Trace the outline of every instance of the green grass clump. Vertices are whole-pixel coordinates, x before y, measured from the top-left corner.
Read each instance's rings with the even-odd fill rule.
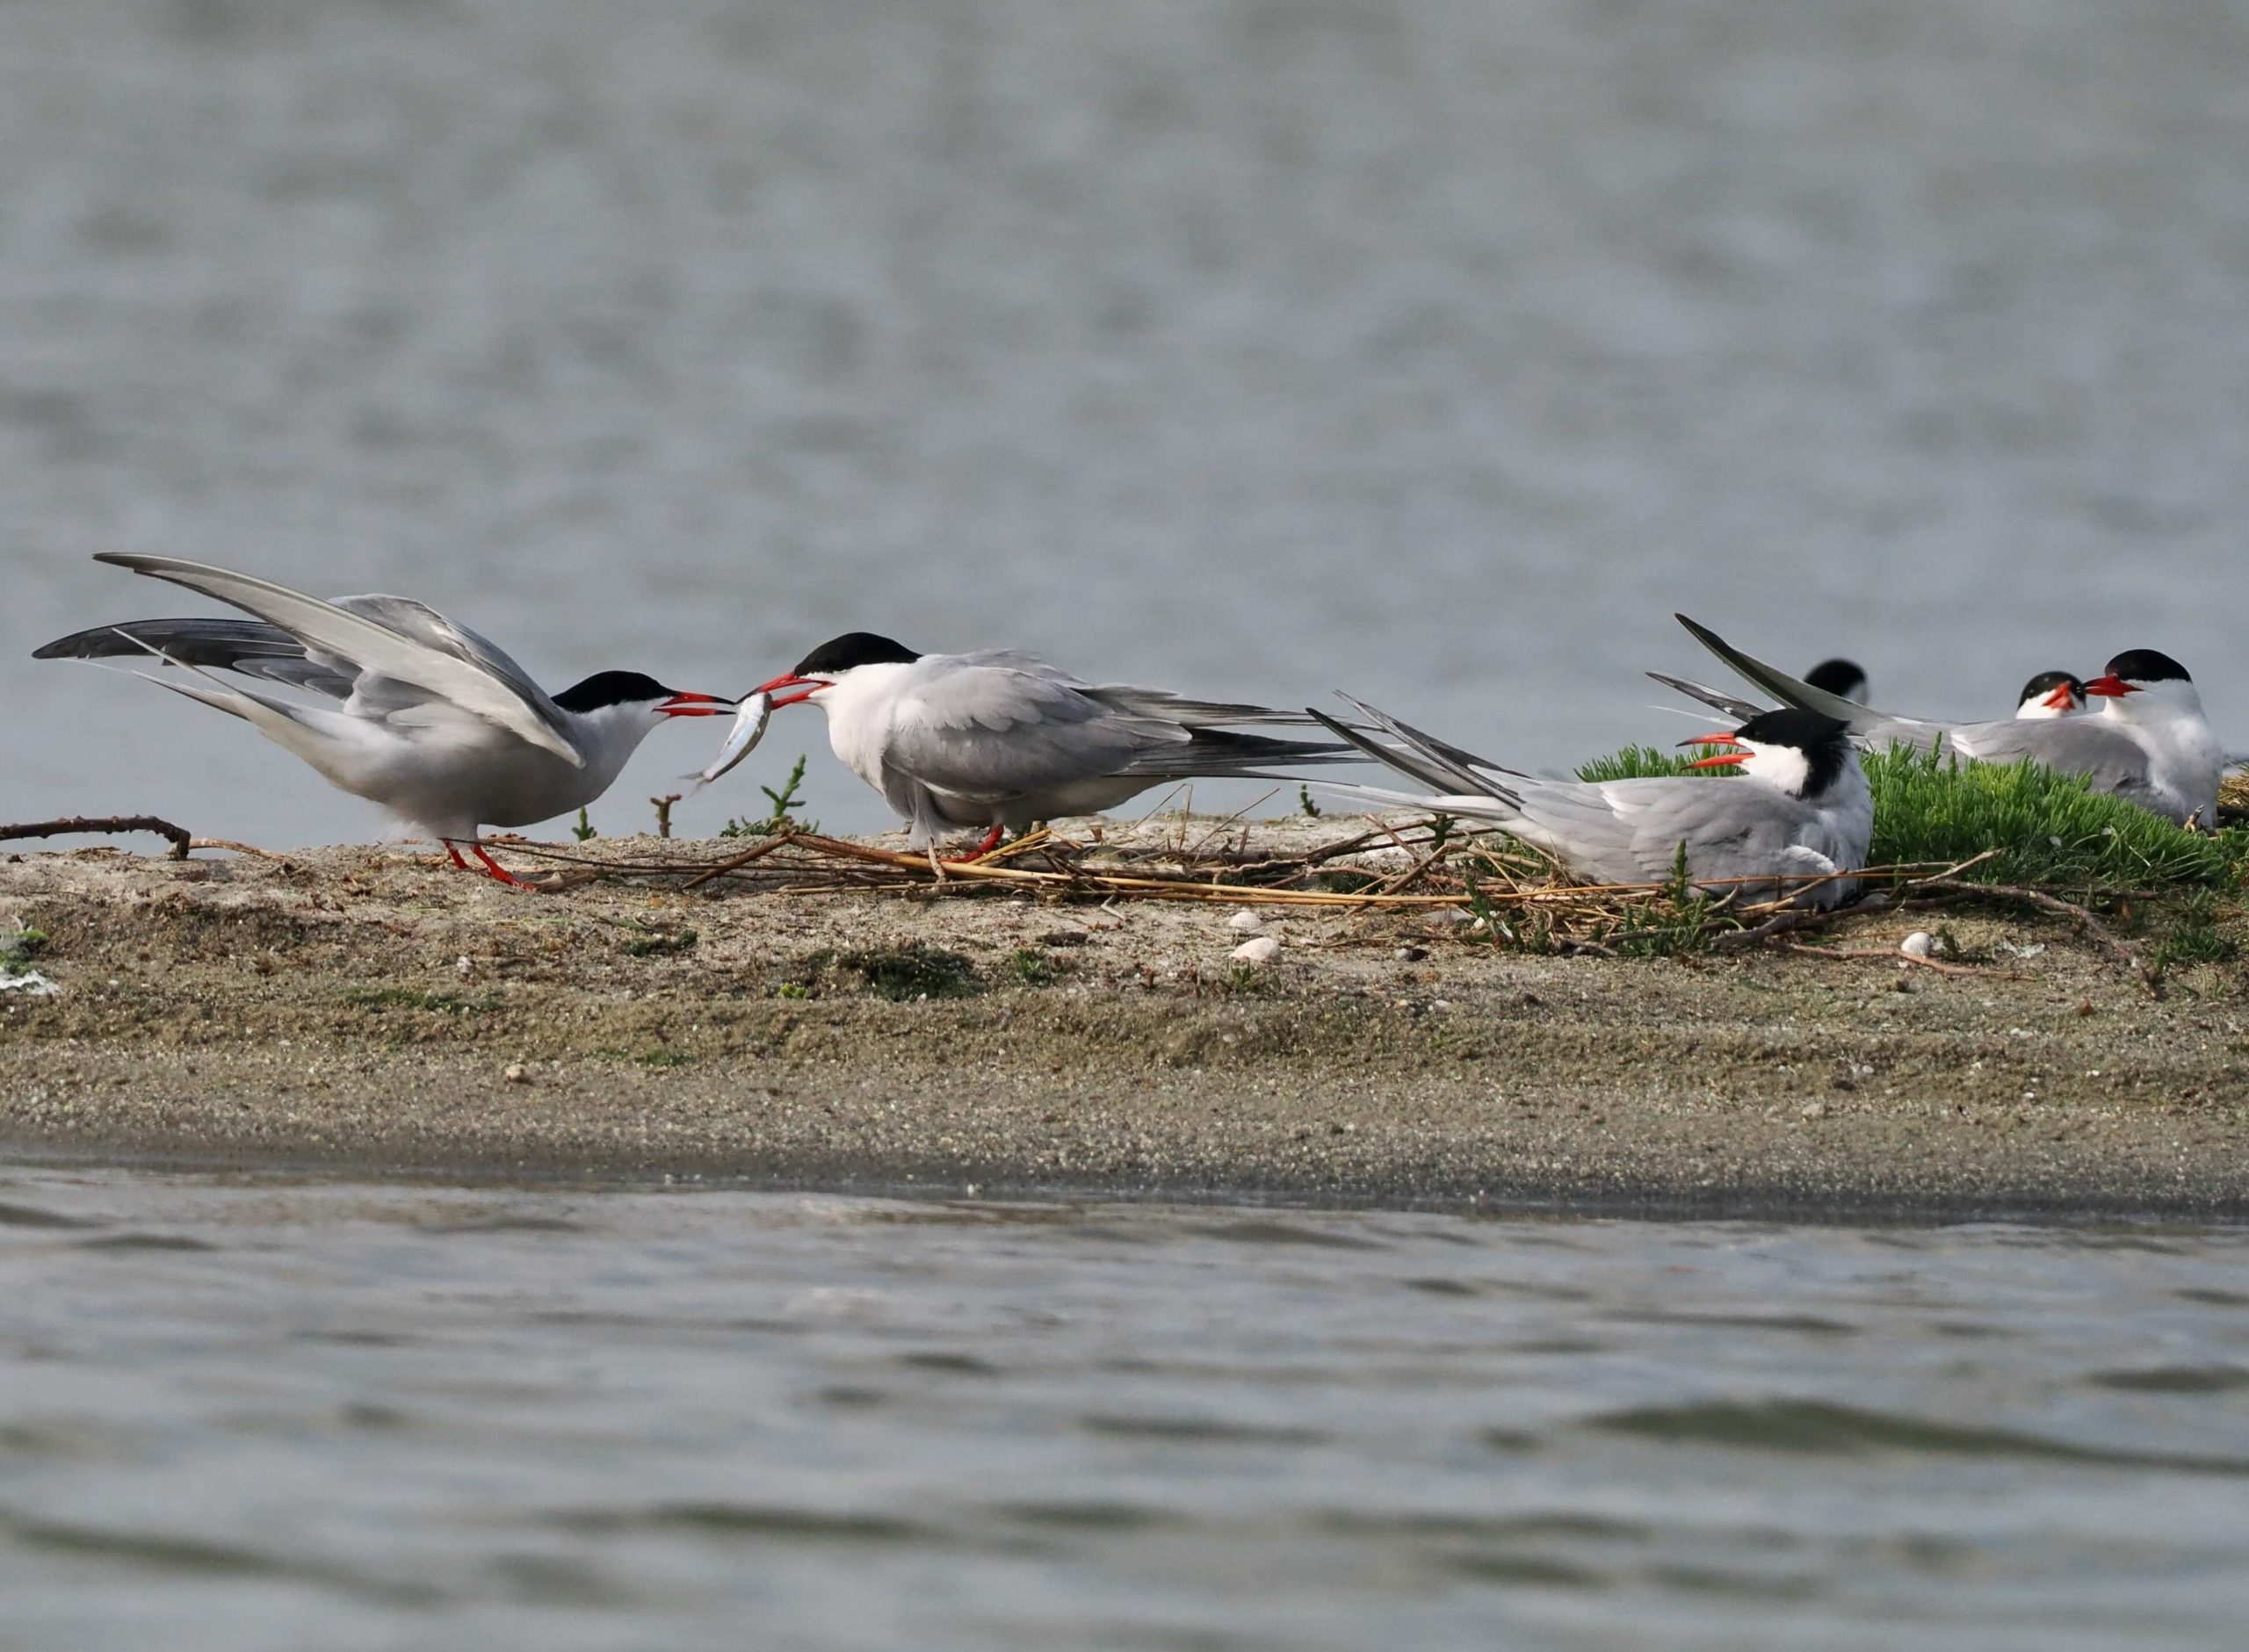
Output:
[[[2029,761],[2005,765],[1962,762],[1953,757],[1896,749],[1864,759],[1875,800],[1875,827],[1869,860],[1875,864],[1956,863],[1996,847],[2002,852],[1962,874],[1977,881],[2064,886],[2087,890],[2192,885],[2218,887],[2233,884],[2249,850],[2249,834],[2236,830],[2215,837],[2187,831],[2119,798],[2093,792],[2085,776],[2060,775]]]
[[[0,969],[16,972],[25,969],[45,950],[49,943],[49,937],[44,931],[24,925],[19,919],[10,931],[0,932]]]
[[[2214,836],[2188,832],[2118,797],[2094,793],[2086,777],[2061,775],[2028,761],[2005,765],[1964,762],[1953,756],[1896,748],[1862,758],[1875,804],[1869,865],[1957,864],[1996,848],[2000,853],[1962,872],[1962,877],[1978,881],[2093,890],[2176,886],[2230,887],[2249,864],[2249,832],[2234,828]],[[1580,767],[1580,777],[1591,783],[1685,774],[1694,755],[1634,746]]]
[[[799,754],[781,789],[760,785],[770,805],[768,815],[756,820],[730,818],[716,834],[720,838],[763,837],[791,831],[820,832],[818,820],[808,824],[796,818],[796,812],[804,806],[805,799],[801,788],[807,762],[807,755]]]
[[[662,956],[691,952],[698,943],[698,932],[691,928],[672,930],[635,926],[635,932],[620,943],[620,949],[626,956],[638,957]]]
[[[1582,764],[1576,772],[1580,779],[1593,784],[1623,779],[1666,777],[1687,774],[1696,754],[1691,749],[1685,754],[1662,748],[1635,745]],[[1730,768],[1697,773],[1713,777],[1730,776],[1736,771]]]
[[[844,969],[859,974],[867,990],[879,997],[895,1001],[975,996],[984,989],[973,962],[962,954],[917,941],[900,947],[838,953],[835,962]]]
[[[1031,987],[1047,987],[1055,985],[1062,976],[1071,972],[1075,967],[1072,960],[1054,958],[1044,951],[1029,948],[1018,948],[1014,950],[1002,966],[1005,974],[1021,985]]]

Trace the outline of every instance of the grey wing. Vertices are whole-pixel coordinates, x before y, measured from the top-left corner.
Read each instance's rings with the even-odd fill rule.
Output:
[[[1770,876],[1800,858],[1798,838],[1812,819],[1809,808],[1768,786],[1683,777],[1638,779],[1595,783],[1568,782],[1535,783],[1522,788],[1522,818],[1528,834],[1569,859],[1579,870],[1613,883],[1659,883],[1671,876],[1681,843],[1698,881]],[[1822,857],[1806,870],[1836,869]]]
[[[451,620],[418,601],[385,594],[366,594],[335,598],[334,606],[372,621],[426,646],[451,655],[492,675],[524,700],[545,721],[559,730],[563,726],[559,711],[544,690],[512,657],[481,633]]]
[[[913,671],[901,685],[882,761],[885,768],[933,790],[965,797],[995,799],[1119,773],[1154,749],[1189,743],[1189,731],[1158,720],[1124,715],[1088,696],[1064,673],[1025,669],[1017,659],[962,655],[932,659]]]
[[[2046,719],[2008,719],[1961,726],[1952,732],[1952,745],[1961,754],[1979,761],[2006,763],[2029,759],[2059,772],[2088,776],[2094,789],[2131,797],[2149,791],[2149,765],[2145,752],[2136,741],[2103,725],[2094,717]]]
[[[283,629],[262,621],[184,617],[127,621],[88,629],[50,642],[35,651],[34,658],[109,659],[121,657],[142,660],[154,653],[177,664],[204,669],[221,669],[344,700],[352,693],[358,674],[309,658],[302,643]]]
[[[379,716],[416,702],[438,701],[488,721],[578,767],[585,761],[570,739],[559,711],[543,694],[524,695],[520,668],[504,676],[474,652],[465,633],[415,603],[420,616],[402,615],[420,632],[399,629],[389,617],[315,598],[261,578],[182,559],[135,553],[103,553],[93,559],[175,583],[235,606],[295,636],[314,661],[355,673],[355,700],[384,681],[398,686],[396,693],[377,692],[367,708]],[[359,604],[397,605],[401,599],[360,598]],[[431,620],[445,641],[433,643]]]
[[[1655,671],[1645,674],[1652,680],[1734,719],[1737,723],[1746,722],[1771,709],[1759,703],[1740,698],[1689,680]]]

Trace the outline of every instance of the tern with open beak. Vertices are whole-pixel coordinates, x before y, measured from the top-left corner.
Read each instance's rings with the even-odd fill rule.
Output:
[[[493,878],[518,883],[483,849],[481,826],[522,826],[577,810],[601,797],[647,733],[668,719],[731,712],[732,700],[670,689],[638,672],[603,671],[550,697],[497,646],[414,600],[375,594],[324,601],[255,577],[176,558],[105,553],[95,559],[187,588],[245,611],[252,620],[196,617],[129,621],[77,632],[38,648],[35,658],[136,659],[185,672],[192,681],[146,671],[136,675],[249,723],[343,790],[386,807],[442,843],[456,866],[465,848]],[[327,703],[306,703],[220,681],[215,671],[297,690]]]
[[[1315,711],[1309,714],[1351,744],[1428,790],[1411,793],[1330,782],[1326,788],[1376,804],[1421,809],[1491,824],[1554,855],[1580,876],[1602,884],[1646,884],[1669,878],[1683,849],[1688,876],[1704,893],[1747,900],[1783,898],[1822,909],[1838,905],[1855,891],[1855,881],[1838,875],[1863,867],[1872,835],[1872,804],[1868,782],[1843,723],[1796,709],[1763,713],[1730,732],[1695,737],[1682,745],[1727,747],[1689,764],[1692,768],[1735,768],[1745,779],[1725,785],[1681,776],[1583,783],[1521,775],[1435,739],[1355,699],[1351,703],[1394,745]]]
[[[1707,628],[1681,615],[1675,617],[1700,642],[1754,686],[1788,704],[1845,721],[1855,741],[1866,750],[1894,746],[1953,753],[1968,761],[2000,763],[2032,760],[2060,773],[2086,775],[2094,790],[2117,796],[2181,825],[2216,826],[2218,787],[2226,760],[2188,672],[2176,660],[2152,649],[2134,649],[2112,658],[2101,676],[2083,682],[2083,693],[2101,708],[2088,715],[1955,724],[1898,717],[1833,696],[1736,649]],[[1710,704],[1738,705],[1729,696],[1664,674],[1650,673],[1656,680]]]

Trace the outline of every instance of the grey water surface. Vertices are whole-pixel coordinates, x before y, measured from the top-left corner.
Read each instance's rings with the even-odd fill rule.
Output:
[[[2237,746],[2249,747],[2239,584],[2249,476],[2249,10],[2232,0],[1862,0],[1815,6],[1739,0],[11,0],[0,74],[0,818],[154,809],[202,832],[272,843],[366,840],[381,823],[238,725],[126,678],[25,657],[61,631],[192,602],[87,563],[112,548],[217,559],[326,591],[401,590],[490,631],[553,684],[609,666],[736,691],[863,624],[935,648],[1015,643],[1093,674],[1298,704],[1345,686],[1507,762],[1537,768],[1687,732],[1638,672],[1703,664],[1667,614],[1682,607],[1786,663],[1853,653],[1899,711],[1998,715],[2031,673],[2153,645],[2192,666]],[[621,832],[710,754],[705,727],[663,731],[594,819]],[[815,713],[787,712],[751,763],[680,814],[707,832],[823,736]],[[810,810],[833,826],[872,827],[882,809],[821,753]]]
[[[755,1647],[1567,1648],[2237,1648],[2249,1603],[2249,1239],[2240,1230],[1842,1229],[1059,1204],[925,1203],[717,1190],[456,1189],[13,1168],[0,1187],[0,1645],[61,1648]]]

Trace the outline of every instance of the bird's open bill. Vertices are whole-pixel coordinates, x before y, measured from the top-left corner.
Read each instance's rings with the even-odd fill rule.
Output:
[[[2065,682],[2057,686],[2047,695],[2042,703],[2048,708],[2057,711],[2068,711],[2074,706],[2073,691],[2070,684]]]
[[[691,717],[715,716],[735,710],[735,702],[718,696],[690,691],[678,691],[654,707],[659,714],[672,717]]]
[[[1746,762],[1754,754],[1746,748],[1712,754],[1686,765],[1689,769],[1701,769],[1735,766]],[[1710,746],[1739,747],[1741,743],[1737,735],[1730,732],[1716,732],[1695,737],[1680,742],[1681,747],[1707,747]]]
[[[2118,698],[2140,690],[2113,673],[2086,682],[2083,686],[2083,692],[2089,697]]]
[[[792,672],[784,674],[758,687],[753,693],[771,696],[770,707],[776,709],[806,701],[816,691],[834,686],[829,680],[814,677],[801,676]],[[792,693],[783,693],[786,689],[799,690]]]

